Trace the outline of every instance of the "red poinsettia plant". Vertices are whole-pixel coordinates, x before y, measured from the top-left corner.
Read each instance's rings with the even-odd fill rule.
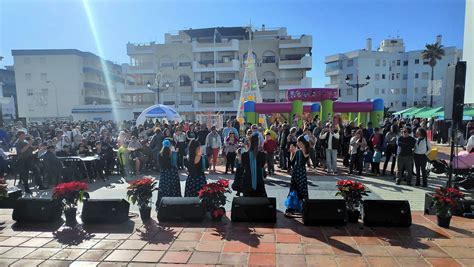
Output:
[[[433,204],[436,210],[436,214],[440,216],[449,217],[451,216],[451,211],[457,204],[460,200],[464,198],[464,194],[460,190],[453,187],[439,187],[433,196]]]
[[[351,180],[341,180],[337,181],[337,190],[336,196],[342,196],[346,202],[349,210],[356,210],[360,205],[362,201],[363,196],[368,196],[369,191],[362,183]]]
[[[130,201],[134,204],[138,204],[139,208],[143,208],[150,207],[153,190],[154,191],[159,189],[156,186],[157,182],[154,178],[148,177],[144,177],[144,178],[136,180],[130,183],[127,189],[127,196]]]
[[[77,208],[78,201],[82,202],[89,198],[89,194],[85,191],[89,188],[88,187],[87,183],[73,181],[75,182],[61,183],[56,186],[53,191],[53,199],[60,200],[63,204],[64,211],[65,210]]]
[[[0,177],[0,199],[3,198],[9,197],[8,196],[8,184],[6,182],[4,177]]]
[[[216,182],[207,184],[203,186],[201,190],[198,193],[199,198],[201,199],[207,211],[212,212],[211,216],[214,216],[213,212],[217,210],[221,207],[225,205],[226,201],[226,193],[231,193],[229,186],[229,180],[221,179]]]

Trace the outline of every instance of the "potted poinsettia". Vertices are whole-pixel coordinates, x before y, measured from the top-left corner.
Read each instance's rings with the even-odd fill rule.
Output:
[[[438,225],[441,227],[449,228],[450,222],[452,215],[452,209],[457,206],[460,200],[464,198],[464,194],[460,190],[453,187],[439,187],[433,196],[433,204],[436,211]]]
[[[225,210],[224,206],[226,202],[226,193],[231,193],[229,186],[229,180],[221,179],[216,182],[207,184],[203,186],[201,190],[197,193],[202,202],[206,210],[206,211],[210,213],[212,219],[218,221],[222,219],[225,214]]]
[[[157,182],[154,178],[148,177],[144,177],[144,178],[136,180],[130,183],[127,189],[127,195],[128,199],[133,203],[131,204],[138,204],[141,218],[144,221],[151,219],[151,200],[153,191],[158,190],[156,186]]]
[[[363,196],[368,196],[369,191],[367,189],[362,183],[351,180],[340,180],[336,182],[338,191],[335,196],[342,196],[346,203],[348,211],[348,221],[352,223],[357,223],[360,216],[360,207],[362,202]]]
[[[66,220],[66,225],[73,226],[77,224],[76,218],[77,210],[77,206],[78,202],[82,202],[90,197],[86,191],[88,187],[87,183],[73,181],[75,182],[62,183],[58,184],[54,189],[53,194],[53,198],[61,201]]]

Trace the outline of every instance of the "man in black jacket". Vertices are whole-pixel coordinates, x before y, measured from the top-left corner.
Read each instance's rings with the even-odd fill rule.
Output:
[[[279,166],[281,170],[285,170],[289,169],[287,164],[289,156],[289,152],[287,149],[287,138],[289,134],[289,126],[285,123],[281,125],[282,129],[279,133],[278,138],[279,149],[280,147],[279,156]]]
[[[397,166],[398,176],[397,174],[396,184],[399,185],[402,179],[404,171],[408,172],[407,173],[407,185],[411,186],[411,183],[413,171],[413,161],[414,156],[413,156],[415,145],[416,140],[410,135],[411,131],[411,127],[404,127],[402,130],[402,136],[399,137],[397,141],[398,152],[397,161],[398,165]]]

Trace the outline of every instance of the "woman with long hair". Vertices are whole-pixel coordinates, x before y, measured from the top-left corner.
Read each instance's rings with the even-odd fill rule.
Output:
[[[156,208],[158,211],[162,197],[181,197],[180,181],[178,171],[176,167],[172,163],[171,157],[172,153],[171,146],[171,142],[168,140],[164,140],[162,143],[162,149],[159,155],[159,162],[161,170],[160,174],[158,195],[156,204]]]
[[[185,197],[197,197],[200,189],[207,183],[204,171],[207,167],[207,162],[204,155],[203,157],[200,144],[197,140],[192,140],[189,144],[189,154],[187,163],[188,173],[188,177],[186,181],[185,188]]]
[[[309,136],[305,135],[302,135],[297,138],[297,145],[298,149],[292,148],[290,152],[290,160],[293,166],[289,196],[290,196],[291,192],[296,192],[297,196],[300,201],[305,200],[309,198],[308,191],[307,178],[306,167],[309,157],[310,149]],[[299,210],[288,208],[285,213],[288,215],[292,215]]]
[[[265,197],[267,196],[263,179],[264,175],[265,153],[258,150],[259,144],[259,140],[258,133],[253,133],[250,138],[250,145],[248,151],[243,153],[241,157],[243,173],[242,190],[243,196],[248,197]]]
[[[428,174],[426,169],[426,165],[428,160],[427,154],[431,152],[431,147],[430,143],[427,138],[427,131],[423,128],[419,127],[416,132],[416,140],[414,154],[414,159],[416,174],[416,181],[415,186],[420,186],[420,171],[421,169],[422,181],[422,186],[427,188],[427,180]]]

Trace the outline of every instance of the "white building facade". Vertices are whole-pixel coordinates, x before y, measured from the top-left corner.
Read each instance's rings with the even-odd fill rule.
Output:
[[[430,92],[431,68],[426,60],[423,60],[421,54],[423,50],[419,50],[406,52],[403,39],[387,39],[382,41],[378,49],[372,51],[372,39],[367,39],[366,48],[344,53],[327,56],[325,59],[326,67],[325,75],[329,78],[329,82],[325,87],[338,88],[340,92],[340,101],[363,101],[370,99],[383,98],[386,107],[390,108],[390,111],[398,111],[413,106],[430,106]],[[434,77],[435,81],[433,103],[434,107],[444,105],[446,82],[446,74],[448,65],[453,64],[462,58],[462,50],[452,47],[445,47],[445,56],[437,64],[434,69]],[[357,100],[357,90],[348,86],[345,81],[348,76],[350,84],[365,83],[367,74],[371,78],[368,85],[359,89],[359,96]],[[442,43],[442,37],[437,35],[436,42]]]
[[[158,102],[173,107],[186,119],[193,119],[196,113],[218,112],[228,117],[235,116],[237,112],[241,83],[244,72],[244,62],[247,57],[250,42],[248,28],[244,27],[220,27],[212,28],[182,30],[174,34],[165,34],[165,42],[161,44],[154,43],[140,44],[127,43],[127,53],[130,57],[130,64],[123,64],[123,70],[127,77],[127,81],[124,90],[120,92],[120,101],[124,104],[146,107]],[[306,76],[306,72],[312,69],[312,37],[308,35],[293,37],[287,34],[286,28],[269,29],[263,28],[253,31],[251,40],[253,55],[256,59],[257,75],[260,81],[260,86],[263,99],[267,102],[278,102],[286,99],[286,91],[291,88],[305,88],[313,86],[311,78]],[[149,82],[154,90],[159,86],[159,95],[146,87]],[[263,87],[263,79],[267,83]]]
[[[474,0],[466,0],[465,22],[464,31],[464,43],[463,60],[467,62],[466,84],[465,91],[465,103],[470,104],[474,104]]]
[[[72,119],[73,109],[76,106],[110,105],[116,102],[116,92],[123,87],[123,79],[120,66],[109,61],[102,61],[100,57],[90,52],[84,52],[74,49],[40,49],[36,50],[12,50],[14,61],[15,76],[18,102],[18,111],[19,117],[23,117],[30,121],[39,121],[47,119]],[[102,62],[107,65],[104,69]],[[108,86],[106,80],[110,81]]]

